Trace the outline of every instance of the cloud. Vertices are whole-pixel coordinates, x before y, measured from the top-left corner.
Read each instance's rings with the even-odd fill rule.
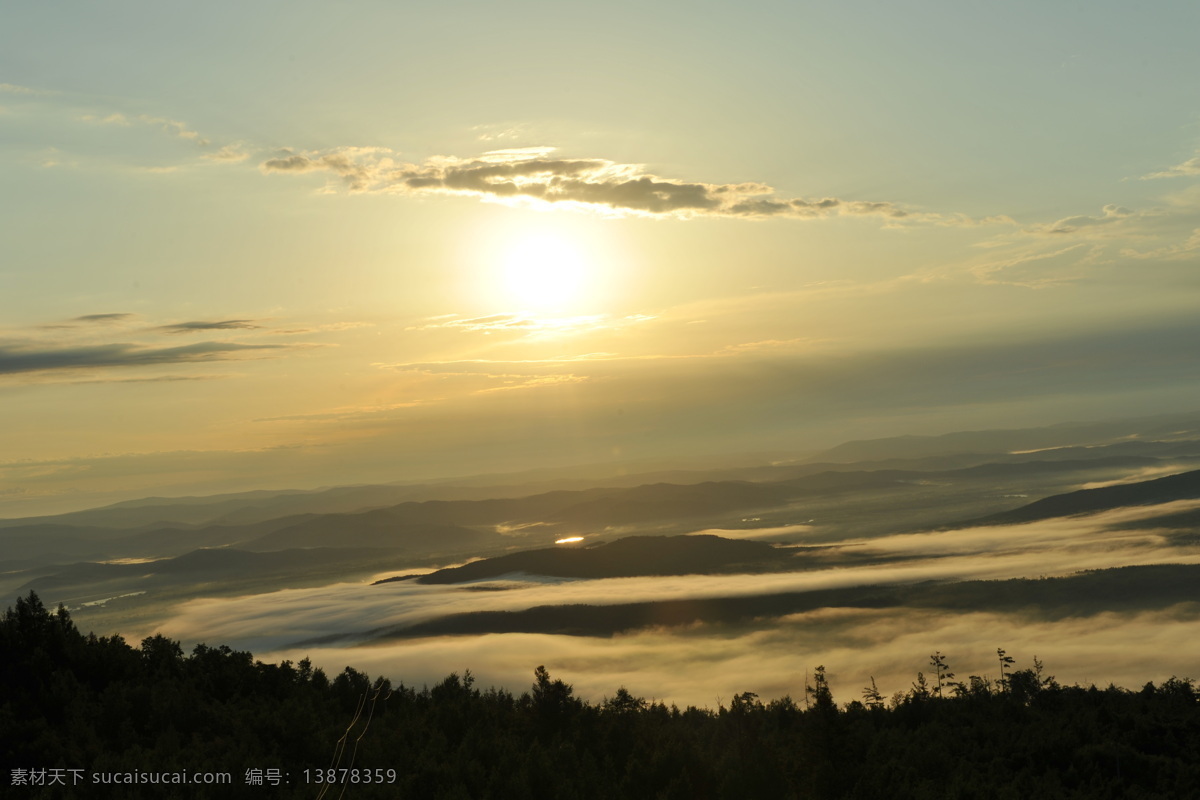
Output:
[[[839,216],[866,216],[882,218],[890,223],[915,222],[954,226],[1012,221],[1005,218],[973,220],[964,216],[917,212],[886,201],[865,201],[834,198],[806,199],[776,197],[772,188],[762,183],[713,184],[664,178],[645,171],[641,166],[594,158],[554,158],[554,147],[535,147],[493,151],[471,158],[438,156],[419,164],[397,162],[391,149],[347,147],[323,152],[285,152],[259,165],[264,174],[328,172],[338,177],[347,190],[355,193],[442,194],[465,195],[498,202],[526,202],[579,207],[609,213],[659,217],[721,216],[725,217],[810,219]]]
[[[728,345],[713,353],[714,356],[729,356],[747,353],[753,353],[798,350],[820,344],[826,341],[822,339],[804,337],[784,340],[774,339],[746,342]]]
[[[49,94],[46,91],[9,83],[0,83],[0,92],[11,94],[30,95],[40,95]]]
[[[230,320],[206,321],[192,321],[162,326],[158,329],[174,334],[204,332],[215,330],[238,330],[259,329],[263,326],[256,324],[256,320],[236,319]]]
[[[1184,464],[1176,463],[1145,467],[1113,480],[1090,481],[1083,484],[1078,488],[1085,489],[1102,488],[1139,482],[1186,471],[1194,467]]]
[[[203,154],[202,157],[211,160],[232,163],[240,162],[245,160],[249,157],[250,153],[242,143],[234,143],[225,145],[213,152]]]
[[[427,319],[426,324],[410,326],[405,330],[454,329],[475,332],[511,332],[528,333],[554,331],[592,330],[603,326],[598,324],[606,318],[601,315],[556,318],[504,313],[471,318],[459,318],[453,314]]]
[[[210,362],[237,358],[240,354],[284,349],[285,345],[250,345],[227,342],[203,342],[179,347],[153,348],[127,343],[57,348],[43,348],[0,346],[0,375],[7,375],[58,370],[124,367],[140,367],[176,363]]]
[[[342,331],[366,328],[375,327],[375,323],[360,321],[346,321],[342,322],[325,323],[309,327],[300,328],[280,329],[272,332],[281,335],[292,335]]]
[[[140,121],[147,124],[160,126],[161,130],[169,135],[192,141],[201,146],[206,146],[210,144],[209,140],[203,137],[196,131],[189,128],[186,123],[161,117],[157,117],[143,114],[138,117]]]
[[[164,117],[142,114],[132,118],[120,112],[115,112],[104,115],[92,113],[82,115],[79,119],[90,124],[130,127],[135,124],[156,127],[169,136],[191,142],[207,152],[200,153],[202,158],[215,162],[234,163],[246,160],[250,156],[250,151],[243,142],[229,143],[218,147],[209,138],[192,129],[184,122]],[[152,167],[151,172],[167,173],[177,171],[178,166]]]
[[[1200,655],[1200,623],[1194,610],[1184,607],[1132,613],[1115,612],[1043,623],[1019,614],[947,612],[932,614],[926,609],[822,609],[754,626],[699,625],[676,630],[650,630],[607,638],[522,634],[426,638],[385,646],[254,650],[255,656],[268,662],[307,657],[333,675],[348,664],[411,686],[434,685],[452,671],[469,669],[483,687],[500,686],[519,693],[528,690],[534,665],[545,664],[553,676],[571,683],[578,695],[595,702],[625,685],[633,694],[679,704],[715,708],[739,692],[756,691],[764,701],[788,695],[801,703],[806,671],[824,664],[837,703],[858,700],[873,676],[884,696],[909,689],[919,670],[929,674],[928,656],[936,650],[947,654],[950,666],[963,681],[971,675],[996,677],[995,647],[1002,645],[1024,670],[1037,655],[1059,682],[1139,687],[1147,680],[1193,675]],[[1157,653],[1154,664],[1147,663],[1145,653]],[[133,641],[151,630],[128,634]]]
[[[375,366],[411,374],[430,377],[441,381],[452,380],[458,383],[458,394],[486,394],[513,390],[541,388],[583,383],[596,380],[595,376],[560,371],[565,365],[589,360],[584,358],[507,362],[472,360],[441,362],[393,364],[376,364]]]
[[[159,383],[196,382],[229,379],[229,375],[158,375],[160,376],[125,378],[102,378],[68,381],[74,385],[133,383]]]
[[[130,638],[158,630],[186,641],[228,642],[269,660],[306,657],[337,672],[346,663],[411,684],[433,683],[452,670],[471,669],[484,683],[521,690],[535,664],[543,663],[593,700],[624,685],[637,694],[702,705],[751,689],[767,697],[800,696],[804,669],[825,663],[840,702],[856,699],[873,674],[886,694],[907,688],[935,649],[947,653],[958,675],[994,675],[994,648],[1002,645],[1026,667],[1037,654],[1061,681],[1139,683],[1188,673],[1200,656],[1200,609],[1193,603],[1148,610],[1115,598],[1112,609],[1078,615],[1041,613],[1036,606],[1008,612],[940,607],[825,607],[737,625],[699,622],[684,626],[648,628],[608,637],[519,634],[411,638],[394,645],[295,647],[291,642],[356,631],[361,634],[449,614],[494,610],[519,610],[545,604],[603,604],[741,596],[928,581],[1059,574],[1131,563],[1195,563],[1200,557],[1197,547],[1169,547],[1155,531],[1122,531],[1113,526],[1169,509],[1195,508],[1194,500],[1167,506],[1117,510],[1086,518],[1054,520],[1024,525],[900,535],[841,543],[848,551],[864,547],[910,560],[864,567],[833,567],[796,573],[576,580],[534,578],[492,582],[506,591],[478,592],[465,587],[425,586],[407,582],[375,586],[347,583],[234,598],[188,600],[167,620]],[[1143,653],[1158,652],[1163,658],[1148,668]],[[796,525],[788,532],[803,536],[806,529]]]
[[[1188,259],[1200,248],[1200,229],[1196,228],[1197,210],[1200,199],[1200,186],[1194,186],[1173,195],[1165,196],[1160,204],[1134,209],[1107,203],[1095,214],[1078,214],[1005,232],[975,243],[974,247],[987,249],[992,255],[970,259],[958,265],[925,269],[908,278],[925,281],[947,279],[964,272],[974,276],[980,283],[1042,288],[1074,283],[1086,278],[1091,280],[1119,278],[1119,270],[1128,263],[1125,259],[1167,262]]]
[[[743,437],[792,420],[801,408],[811,422],[843,418],[848,411],[945,409],[964,404],[997,403],[1140,388],[1147,391],[1194,385],[1198,358],[1194,344],[1200,331],[1194,319],[1183,314],[1151,323],[1122,321],[1079,332],[1050,335],[1014,334],[985,341],[953,342],[921,347],[882,341],[853,353],[815,340],[749,342],[742,346],[721,346],[683,353],[638,353],[590,352],[531,360],[471,359],[377,363],[379,368],[436,373],[531,374],[569,373],[593,379],[595,388],[572,410],[603,428],[602,410],[614,402],[655,419],[655,434],[666,435],[681,410],[679,397],[686,397],[687,420],[720,426],[725,435]]]
[[[899,535],[841,542],[836,546],[845,557],[867,551],[880,562],[856,567],[849,558],[828,562],[809,562],[809,570],[796,572],[589,579],[569,579],[522,575],[485,582],[504,591],[474,592],[470,586],[430,586],[406,582],[374,585],[343,583],[308,589],[290,589],[238,598],[195,599],[181,606],[175,621],[179,630],[194,638],[224,636],[275,646],[291,641],[340,635],[348,639],[371,639],[383,631],[452,615],[486,611],[518,611],[548,605],[604,605],[761,596],[869,586],[886,586],[948,580],[1001,580],[1010,578],[1071,575],[1079,571],[1141,564],[1200,563],[1200,547],[1171,545],[1158,531],[1120,529],[1121,523],[1198,507],[1194,500],[1151,507],[1118,510],[1084,518],[1058,519],[1025,524]],[[803,535],[803,528],[796,526],[791,531]]]
[[[1052,235],[1058,235],[1071,234],[1098,227],[1110,225],[1139,216],[1138,213],[1111,203],[1102,207],[1102,212],[1099,216],[1079,215],[1065,218],[1055,222],[1036,226],[1025,230],[1029,233]]]
[[[598,366],[605,365],[635,364],[641,362],[675,361],[680,362],[708,359],[728,359],[741,356],[765,355],[770,356],[800,352],[811,352],[814,346],[823,344],[829,340],[815,338],[796,338],[785,340],[764,340],[732,344],[709,352],[674,354],[653,353],[649,354],[625,355],[608,352],[592,352],[551,358],[515,360],[479,359],[459,359],[431,362],[376,363],[376,367],[427,374],[480,375],[497,375],[496,369],[506,371],[537,369],[553,370],[568,367],[580,369],[590,364]]]
[[[298,421],[318,423],[324,422],[343,423],[358,420],[370,420],[396,412],[419,407],[426,405],[426,401],[416,400],[406,402],[378,405],[345,407],[319,412],[255,418],[252,422],[293,422]]]
[[[502,140],[516,140],[527,133],[528,126],[523,124],[509,126],[492,124],[472,126],[471,130],[477,134],[477,140],[486,142]]]
[[[504,380],[503,385],[490,387],[478,390],[479,394],[519,390],[523,390],[570,384],[582,383],[588,381],[590,377],[571,374],[557,374],[559,375],[537,376],[520,375],[502,376]]]
[[[104,117],[100,117],[96,115],[92,114],[83,115],[80,119],[83,121],[90,122],[97,124],[116,125],[124,127],[128,127],[132,124],[126,116],[118,112],[114,112]]]
[[[615,330],[656,319],[653,315],[637,314],[616,318],[605,315],[589,315],[569,317],[553,317],[506,313],[469,318],[460,318],[455,314],[442,315],[425,319],[423,324],[408,326],[406,330],[456,329],[462,331],[488,334],[495,333],[517,333],[529,338],[547,337],[556,334],[567,334],[605,330]]]
[[[1036,289],[1048,288],[1076,282],[1084,277],[1083,267],[1094,262],[1101,252],[1095,245],[1090,246],[1085,242],[1079,242],[1049,252],[1045,250],[1027,251],[1004,258],[971,265],[967,270],[979,283],[987,285],[1005,285]]]
[[[1163,259],[1169,260],[1188,257],[1200,249],[1200,227],[1193,230],[1188,238],[1182,242],[1144,251],[1127,248],[1121,250],[1121,255],[1140,260]]]
[[[1146,180],[1167,178],[1200,176],[1200,154],[1181,163],[1168,168],[1164,170],[1152,173],[1142,176],[1140,180]]]
[[[118,313],[102,313],[83,315],[72,319],[76,322],[101,323],[113,322],[123,320],[134,316],[133,314],[124,312]]]

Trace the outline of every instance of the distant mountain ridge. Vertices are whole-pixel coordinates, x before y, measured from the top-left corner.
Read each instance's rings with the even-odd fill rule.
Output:
[[[847,442],[813,456],[807,461],[853,462],[893,458],[916,458],[967,453],[990,454],[1005,454],[1043,449],[1114,444],[1124,440],[1197,438],[1200,434],[1200,414],[1178,414],[1146,418],[1093,422],[1071,423],[1035,428],[962,431],[932,436],[909,435]]]
[[[953,469],[863,469],[827,464],[776,467],[762,473],[777,480],[743,481],[710,481],[688,484],[655,483],[629,487],[597,487],[575,490],[558,490],[525,496],[464,500],[411,500],[384,507],[348,512],[290,514],[247,523],[171,524],[129,529],[63,524],[71,515],[0,527],[0,546],[14,566],[91,559],[174,556],[201,547],[236,547],[256,551],[320,546],[401,548],[445,554],[483,543],[505,525],[540,525],[548,536],[560,531],[596,532],[612,527],[693,520],[708,522],[767,509],[782,509],[843,493],[898,489],[935,480],[955,484],[991,480],[1021,481],[1045,475],[1162,466],[1163,460],[1131,452],[1157,449],[1177,461],[1200,458],[1200,441],[1172,443],[1130,443],[1053,453],[1057,458],[1015,457]],[[931,467],[945,463],[942,458],[921,462]]]
[[[1013,510],[991,515],[975,522],[986,524],[1018,523],[1091,513],[1123,507],[1155,505],[1180,500],[1200,498],[1200,469],[1169,476],[1144,481],[1076,491],[1047,497]]]
[[[627,488],[656,483],[691,485],[706,482],[746,481],[758,483],[786,481],[824,471],[896,469],[945,470],[1013,460],[1058,460],[1095,457],[1099,454],[1160,457],[1200,457],[1200,415],[1194,413],[1111,421],[1061,424],[1049,427],[956,432],[935,436],[903,436],[846,442],[828,450],[802,458],[772,460],[748,466],[741,456],[737,465],[714,467],[710,457],[702,468],[669,468],[640,462],[633,471],[621,470],[615,464],[539,470],[511,475],[496,474],[421,483],[352,485],[312,489],[259,490],[195,497],[148,497],[70,513],[0,519],[0,530],[46,524],[123,529],[185,528],[212,525],[246,525],[299,514],[355,513],[415,501],[453,501],[524,497],[556,491],[585,491],[596,487]]]

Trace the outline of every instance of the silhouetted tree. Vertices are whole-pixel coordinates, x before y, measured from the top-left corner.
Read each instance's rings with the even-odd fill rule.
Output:
[[[630,714],[644,710],[647,702],[642,698],[635,697],[623,686],[618,688],[613,698],[604,700],[603,708],[606,712],[620,714]]]
[[[573,687],[561,680],[552,679],[544,666],[539,665],[535,670],[535,680],[531,695],[532,707],[538,728],[542,733],[551,733],[558,732],[580,705],[579,701],[573,697]]]
[[[875,679],[871,675],[870,682],[870,686],[863,688],[862,693],[865,705],[869,708],[874,709],[882,708],[884,705],[884,700],[877,687]]]
[[[924,675],[888,707],[873,678],[860,701],[836,708],[823,665],[805,682],[811,710],[802,712],[788,697],[766,703],[750,691],[735,695],[729,709],[679,708],[635,698],[623,687],[601,705],[578,700],[570,686],[538,667],[532,691],[517,698],[503,690],[478,691],[469,673],[450,676],[430,689],[417,690],[347,668],[331,682],[309,662],[265,664],[229,647],[200,645],[187,657],[174,640],[154,635],[133,648],[120,637],[81,636],[65,609],[49,612],[33,593],[0,617],[0,781],[12,781],[17,769],[78,765],[96,771],[144,770],[232,771],[233,786],[189,786],[185,793],[150,785],[13,790],[13,796],[149,800],[162,797],[239,800],[352,797],[362,800],[488,797],[573,798],[701,798],[1050,797],[1074,800],[1126,797],[1191,797],[1200,783],[1200,705],[1194,680],[1175,677],[1139,690],[1058,685],[1035,657],[1033,669],[1014,670],[1002,661],[1007,693],[1001,696],[987,679],[974,676],[953,698],[935,697]],[[316,786],[301,780],[305,770],[332,766],[393,770],[395,783]],[[291,775],[291,783],[270,788],[242,783],[244,771],[274,767]]]
[[[910,699],[918,701],[928,699],[931,695],[927,680],[922,672],[918,671],[917,679],[912,685],[912,689],[909,694]]]
[[[940,698],[944,696],[943,687],[954,687],[953,679],[956,675],[950,671],[944,656],[938,650],[930,656],[930,666],[934,668],[935,672],[935,682],[934,695]]]
[[[836,713],[836,707],[823,664],[815,668],[812,678],[812,685],[806,685],[806,696],[811,698],[813,710],[825,714]]]
[[[1002,691],[1008,691],[1008,672],[1014,663],[1014,659],[1006,655],[1006,651],[1001,648],[997,648],[997,654],[1000,666],[1000,674],[999,685]]]

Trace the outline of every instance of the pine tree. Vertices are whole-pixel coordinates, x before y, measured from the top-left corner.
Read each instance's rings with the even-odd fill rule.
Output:
[[[823,664],[814,669],[812,685],[806,685],[805,689],[807,697],[811,698],[813,708],[819,712],[826,713],[837,710],[828,682]]]
[[[956,685],[953,681],[955,674],[949,670],[945,657],[938,650],[930,656],[930,665],[934,668],[936,679],[934,695],[940,698],[943,697],[943,687],[952,687]]]
[[[877,688],[875,679],[871,675],[870,682],[870,686],[863,688],[862,693],[865,705],[869,708],[874,709],[884,708],[884,700]]]
[[[999,684],[1002,691],[1007,691],[1009,686],[1008,677],[1008,672],[1014,663],[1014,659],[1006,655],[1006,651],[1001,648],[997,648],[997,654],[1000,665],[1000,677]]]

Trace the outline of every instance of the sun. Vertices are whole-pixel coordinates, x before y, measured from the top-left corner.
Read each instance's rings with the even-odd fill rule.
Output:
[[[599,220],[563,212],[534,213],[524,209],[492,208],[488,218],[476,220],[454,240],[457,284],[460,298],[481,314],[517,314],[534,321],[609,314],[629,301],[628,287],[639,259],[630,253],[621,231],[613,227],[612,220]]]
[[[587,259],[576,242],[556,232],[542,231],[523,236],[511,242],[502,256],[500,284],[509,301],[523,308],[541,311],[559,311],[573,305],[580,299],[588,273]]]

